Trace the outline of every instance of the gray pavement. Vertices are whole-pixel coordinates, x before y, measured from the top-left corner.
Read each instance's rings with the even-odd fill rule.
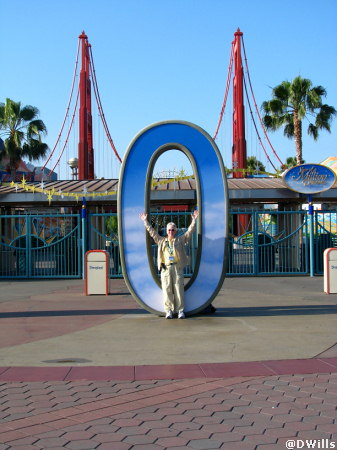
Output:
[[[0,366],[45,366],[67,364],[72,361],[79,365],[101,366],[118,365],[187,364],[314,358],[319,355],[329,357],[337,357],[337,295],[328,295],[323,292],[323,279],[319,277],[263,277],[255,278],[227,278],[213,304],[217,309],[215,314],[196,315],[185,320],[166,320],[141,309],[128,292],[123,280],[111,280],[110,296],[84,296],[84,280],[0,281],[0,294],[2,325],[0,333]]]

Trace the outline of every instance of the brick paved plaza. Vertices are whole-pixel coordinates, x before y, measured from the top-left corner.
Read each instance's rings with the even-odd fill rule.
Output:
[[[256,305],[252,306],[251,319],[247,312],[238,314],[239,304],[230,312],[231,299],[225,304],[227,292],[223,292],[219,301],[220,316],[200,316],[184,320],[184,333],[190,326],[195,336],[207,340],[206,329],[221,320],[227,327],[227,319],[221,308],[226,306],[228,321],[236,317],[245,322],[252,354],[250,359],[236,353],[236,361],[213,362],[213,343],[208,341],[209,359],[202,349],[199,364],[185,357],[185,365],[180,360],[177,348],[177,364],[163,364],[159,348],[156,352],[157,364],[147,364],[149,356],[144,352],[144,364],[138,364],[138,358],[127,350],[131,341],[126,337],[120,343],[129,359],[129,364],[119,364],[121,356],[116,355],[117,365],[110,362],[111,355],[105,354],[108,364],[84,358],[86,352],[79,353],[77,345],[83,344],[83,334],[95,330],[98,338],[115,339],[114,324],[120,320],[135,340],[133,330],[149,321],[156,330],[156,337],[160,340],[159,330],[169,325],[164,319],[155,318],[139,309],[125,291],[122,281],[116,283],[117,294],[103,298],[99,296],[83,297],[81,281],[74,281],[66,286],[59,282],[48,286],[21,284],[11,298],[1,300],[2,339],[0,349],[0,450],[15,449],[29,450],[34,449],[184,449],[286,449],[286,442],[292,440],[302,448],[333,448],[327,445],[337,444],[337,373],[336,336],[336,299],[316,293],[317,301],[313,301],[313,285],[297,294],[296,303],[298,326],[302,323],[301,334],[315,318],[321,325],[315,332],[320,331],[321,352],[308,357],[308,341],[303,341],[300,346],[295,332],[293,339],[295,349],[289,349],[289,356],[297,352],[295,358],[278,359],[278,352],[285,351],[275,345],[275,359],[255,359],[254,347],[260,342],[258,326],[261,315],[256,319]],[[270,293],[268,310],[287,305],[286,299],[282,305]],[[280,316],[270,316],[265,312],[264,321],[270,321],[279,327]],[[181,333],[180,322],[172,320],[171,333]],[[259,300],[260,308],[267,308],[267,299]],[[201,334],[196,336],[193,326],[197,323]],[[241,338],[232,333],[233,346]],[[73,338],[73,347],[65,351],[63,346],[71,343]],[[32,365],[31,351],[35,352],[36,364]],[[241,280],[239,295],[245,298]],[[243,312],[251,306],[242,302]],[[229,335],[222,336],[219,332],[219,339],[230,339]],[[290,317],[280,314],[285,323]],[[302,311],[310,308],[310,317]],[[59,347],[59,359],[53,360]],[[229,291],[236,289],[229,281]],[[187,354],[183,342],[181,351]],[[137,333],[138,339],[147,338]]]
[[[337,384],[337,373],[327,374],[289,375],[261,377],[239,377],[216,379],[200,379],[147,381],[86,381],[1,383],[1,418],[0,433],[1,449],[17,448],[26,449],[64,448],[71,449],[161,449],[165,448],[226,449],[284,449],[287,439],[327,439],[331,442],[337,441],[336,410]]]

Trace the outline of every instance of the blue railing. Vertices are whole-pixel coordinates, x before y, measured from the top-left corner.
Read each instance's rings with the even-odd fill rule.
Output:
[[[81,247],[82,243],[80,231],[80,216],[75,214],[66,215],[22,215],[0,216],[0,278],[78,278],[82,276],[81,262],[82,258]]]
[[[101,214],[89,214],[83,227],[83,221],[78,214],[14,215],[0,216],[0,278],[79,278],[83,276],[83,254],[85,250],[104,249],[109,253],[109,278],[123,278],[120,261],[119,244],[116,213],[103,213]],[[307,211],[266,211],[231,211],[229,215],[228,261],[227,276],[297,275],[309,275],[309,231]],[[314,272],[319,275],[323,273],[323,253],[326,248],[337,246],[337,211],[315,211],[314,242]],[[190,212],[172,212],[151,212],[150,221],[160,234],[165,232],[166,224],[171,221],[176,223],[181,233],[187,229],[190,223]],[[187,249],[191,261],[185,269],[185,276],[189,277],[193,274],[198,252],[197,230],[193,235]],[[152,244],[153,262],[156,268],[156,246]]]

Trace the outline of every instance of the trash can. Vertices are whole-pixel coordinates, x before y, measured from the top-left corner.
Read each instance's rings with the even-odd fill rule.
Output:
[[[109,295],[109,267],[108,265],[109,261],[109,257],[107,252],[103,250],[91,250],[86,252],[85,257],[85,295]]]
[[[323,256],[324,262],[324,293],[330,294],[337,293],[337,248],[327,248],[324,252]]]

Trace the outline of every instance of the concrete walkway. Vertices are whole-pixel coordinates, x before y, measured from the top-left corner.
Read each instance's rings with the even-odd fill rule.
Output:
[[[0,296],[2,325],[0,329],[0,360],[2,366],[41,366],[78,364],[91,366],[208,363],[312,358],[318,355],[337,356],[336,340],[337,320],[337,295],[326,295],[323,291],[322,277],[283,278],[228,278],[213,304],[218,309],[215,315],[196,315],[185,320],[165,320],[140,308],[128,292],[123,280],[112,280],[111,285],[112,296],[84,296],[82,280],[35,281],[25,282],[0,282],[1,292]]]
[[[337,339],[337,296],[323,294],[323,279],[319,277],[286,277],[282,278],[228,278],[213,304],[217,309],[216,314],[192,316],[184,320],[166,320],[142,310],[128,292],[123,280],[111,280],[111,295],[85,297],[83,280],[0,281],[0,449],[68,448],[73,449],[134,449],[192,448],[261,449],[286,448],[286,440],[293,440],[299,449],[306,438],[320,440],[320,446],[336,441]]]

